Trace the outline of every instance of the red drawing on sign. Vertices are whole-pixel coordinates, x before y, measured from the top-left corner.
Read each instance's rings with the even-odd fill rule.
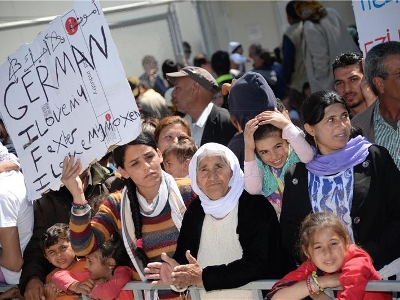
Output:
[[[79,25],[77,21],[74,17],[69,17],[66,21],[65,26],[66,30],[69,35],[73,35],[78,31],[78,27]]]
[[[110,121],[111,117],[112,116],[108,113],[105,115],[106,121]]]
[[[389,29],[386,29],[386,35],[385,35],[381,37],[375,38],[374,40],[364,43],[364,47],[365,53],[368,53],[368,46],[374,44],[375,46],[375,42],[380,41],[381,41],[381,43],[389,42],[391,40],[390,38],[390,34]],[[399,32],[399,39],[400,37],[400,30]]]

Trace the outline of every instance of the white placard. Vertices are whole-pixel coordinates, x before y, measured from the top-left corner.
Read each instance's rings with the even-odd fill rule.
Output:
[[[352,1],[359,38],[359,44],[365,58],[367,51],[377,44],[389,41],[400,41],[400,1],[396,0],[354,0]]]
[[[84,169],[95,159],[100,159],[111,145],[124,144],[134,139],[140,132],[140,114],[128,83],[114,43],[98,1],[76,1],[72,9],[61,16],[54,19],[47,30],[38,34],[37,38],[30,44],[24,44],[0,66],[0,91],[1,95],[0,110],[4,121],[19,156],[30,199],[36,199],[48,189],[59,190],[63,158],[67,155],[74,155],[80,158]]]

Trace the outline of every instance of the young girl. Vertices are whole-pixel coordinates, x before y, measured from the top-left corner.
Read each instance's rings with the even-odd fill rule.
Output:
[[[337,299],[344,300],[365,300],[369,299],[380,300],[391,300],[391,293],[381,292],[366,292],[365,288],[369,280],[381,280],[381,278],[373,266],[371,258],[365,251],[350,243],[350,237],[345,227],[339,218],[334,214],[330,212],[319,212],[310,214],[305,218],[300,227],[300,246],[303,257],[306,261],[275,284],[265,299],[302,299],[310,295],[312,299],[329,299],[331,298],[322,291],[327,288],[342,286],[343,291],[338,291]]]
[[[245,188],[251,194],[263,194],[268,199],[275,209],[279,220],[282,206],[282,198],[284,187],[284,175],[288,167],[300,161],[306,163],[312,160],[314,155],[314,151],[304,137],[302,132],[291,122],[289,117],[277,110],[273,111],[265,111],[247,122],[244,130],[245,152],[244,170],[245,182]],[[285,111],[283,105],[277,101],[279,110]]]
[[[126,251],[121,238],[118,233],[114,233],[98,250],[86,256],[85,272],[77,272],[66,270],[59,271],[54,274],[52,280],[59,289],[68,293],[73,293],[89,295],[90,298],[94,299],[109,300],[113,299],[126,300],[133,299],[133,295],[132,291],[122,290],[126,283],[132,280],[132,269],[127,265],[130,265],[130,259]]]

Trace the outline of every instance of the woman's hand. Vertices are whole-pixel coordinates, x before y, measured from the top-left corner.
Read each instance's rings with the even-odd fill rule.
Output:
[[[186,250],[186,257],[189,263],[190,264],[176,266],[173,271],[171,275],[172,275],[172,282],[178,289],[192,285],[201,286],[203,285],[202,276],[202,269],[195,258],[190,254],[190,250]]]
[[[43,283],[38,277],[34,276],[35,277],[30,278],[26,286],[24,296],[26,300],[36,300],[41,299],[39,300],[44,300],[46,299],[44,295],[44,287]]]
[[[86,202],[84,194],[82,182],[79,176],[82,167],[79,159],[75,160],[75,156],[68,157],[66,156],[63,161],[63,167],[61,180],[64,185],[68,188],[73,197],[73,202],[77,204],[82,204]]]
[[[149,263],[144,270],[146,274],[145,277],[149,280],[153,280],[152,285],[168,285],[172,284],[172,279],[171,275],[174,267],[179,265],[174,259],[170,258],[164,251],[161,255],[161,259],[165,262],[159,262]]]
[[[276,109],[274,110],[276,111],[265,111],[256,116],[256,118],[259,122],[259,125],[270,124],[280,129],[282,129],[286,126],[292,122],[280,112]]]
[[[72,291],[79,294],[89,295],[91,292],[95,284],[94,280],[90,278],[80,282],[76,282],[72,284],[68,287],[68,290]]]

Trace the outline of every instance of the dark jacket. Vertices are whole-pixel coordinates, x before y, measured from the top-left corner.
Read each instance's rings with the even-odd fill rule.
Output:
[[[203,135],[201,140],[201,144],[200,146],[206,143],[212,142],[219,143],[226,146],[237,131],[233,125],[231,121],[229,112],[226,109],[218,107],[214,105],[207,119],[204,129]]]
[[[353,232],[356,244],[360,246],[369,253],[373,260],[375,268],[378,270],[400,256],[400,173],[387,150],[380,146],[372,145],[369,149],[369,154],[364,162],[354,167],[354,174],[353,197],[350,215],[352,220]],[[307,214],[312,213],[308,189],[308,172],[303,163],[299,163],[289,168],[285,175],[285,187],[283,198],[282,212],[280,222],[282,230],[284,247],[291,251],[296,260],[300,262],[298,247],[296,247],[298,241],[300,224]]]
[[[369,106],[366,110],[354,116],[351,121],[352,125],[360,125],[363,131],[363,135],[372,143],[376,142],[375,141],[374,126],[373,117],[374,111],[376,104],[376,102],[375,102]]]
[[[281,245],[280,229],[275,211],[270,203],[262,195],[250,195],[244,190],[239,200],[238,215],[238,225],[236,231],[239,236],[239,241],[243,250],[243,257],[226,265],[207,266],[203,270],[202,276],[204,287],[207,291],[219,289],[227,289],[241,286],[255,280],[264,279],[273,279],[280,278],[289,271],[295,268],[288,256],[284,256]],[[196,258],[198,253],[205,214],[198,196],[191,204],[185,214],[177,244],[177,248],[174,257],[180,264],[188,264],[185,255],[186,250],[190,250],[192,256]]]

